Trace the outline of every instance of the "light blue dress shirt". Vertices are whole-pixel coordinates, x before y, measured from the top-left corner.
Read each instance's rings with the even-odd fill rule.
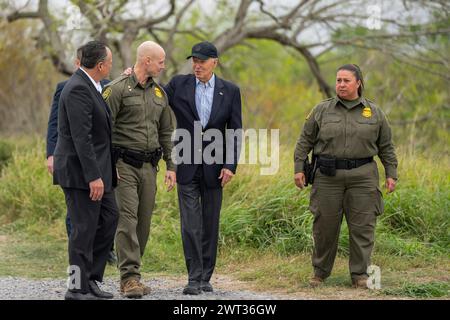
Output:
[[[214,93],[215,81],[215,75],[213,74],[209,81],[206,83],[201,82],[200,80],[196,78],[196,83],[195,98],[196,108],[203,128],[206,126],[210,117],[212,106]]]

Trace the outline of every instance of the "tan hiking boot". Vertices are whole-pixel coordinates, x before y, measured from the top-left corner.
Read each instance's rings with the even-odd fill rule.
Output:
[[[121,289],[120,287],[121,292],[125,297],[130,298],[140,298],[144,295],[144,291],[140,284],[138,280],[134,279],[130,279],[121,282]]]
[[[150,287],[145,285],[144,283],[140,282],[139,281],[139,285],[143,290],[143,294],[144,296],[149,294],[151,293],[151,289]]]
[[[314,288],[321,286],[324,282],[324,279],[320,277],[316,276],[315,276],[311,278],[309,282],[309,285]]]
[[[369,278],[359,278],[355,279],[352,279],[352,284],[354,288],[368,289],[367,283],[367,279]]]

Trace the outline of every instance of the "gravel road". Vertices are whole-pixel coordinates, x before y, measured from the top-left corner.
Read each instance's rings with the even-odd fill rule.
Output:
[[[182,294],[184,283],[178,280],[160,278],[158,279],[150,279],[143,282],[152,288],[152,293],[142,298],[150,300],[210,300],[264,300],[283,299],[283,297],[269,293],[257,293],[245,290],[241,292],[237,287],[236,290],[224,289],[217,286],[212,282],[215,289],[213,293],[203,293],[197,296],[190,296]],[[40,280],[12,277],[0,277],[0,300],[59,300],[63,299],[66,288],[65,279],[40,279]],[[114,299],[128,299],[121,296],[119,292],[119,285],[116,279],[108,278],[99,286],[104,290],[112,293],[115,295]]]

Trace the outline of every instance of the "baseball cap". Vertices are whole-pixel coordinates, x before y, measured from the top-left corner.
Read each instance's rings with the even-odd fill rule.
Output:
[[[186,58],[188,59],[194,57],[198,58],[202,60],[206,60],[210,58],[218,58],[217,48],[211,43],[207,41],[203,41],[194,45],[192,48],[191,55]]]

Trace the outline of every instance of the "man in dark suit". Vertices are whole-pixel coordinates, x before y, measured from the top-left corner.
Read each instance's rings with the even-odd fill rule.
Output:
[[[213,291],[210,280],[214,270],[216,260],[219,225],[219,218],[222,200],[222,189],[231,179],[236,171],[239,155],[239,149],[240,139],[235,137],[232,145],[225,137],[225,130],[238,130],[242,129],[240,91],[237,86],[216,76],[213,72],[218,62],[217,50],[213,44],[208,42],[202,42],[193,46],[191,55],[187,58],[192,58],[194,75],[179,75],[174,77],[165,88],[173,111],[177,121],[177,130],[183,129],[189,133],[191,138],[188,153],[201,160],[177,163],[177,176],[182,238],[185,258],[189,280],[182,293],[197,295],[202,291],[209,292]],[[215,141],[203,141],[203,137],[208,135],[208,130],[220,133],[226,143],[219,143]],[[213,161],[207,160],[203,151],[213,142],[221,146],[214,150]],[[195,133],[196,128],[201,130],[199,135]],[[199,137],[200,141],[195,141],[195,137]]]
[[[53,154],[56,146],[58,133],[57,131],[58,109],[59,102],[61,93],[64,87],[68,80],[66,80],[58,83],[55,91],[50,112],[48,121],[47,140],[46,148],[47,168],[50,174],[53,174],[54,158]],[[74,63],[76,71],[80,67],[81,53],[81,47],[77,49],[76,56]],[[107,261],[111,264],[115,264],[117,261],[115,253],[113,247],[109,253]],[[67,214],[66,219],[66,228],[68,237],[70,237],[71,229],[71,225],[69,216]],[[102,79],[100,82],[102,88],[111,81],[107,79]]]
[[[46,156],[47,160],[47,168],[49,173],[53,174],[53,156],[57,141],[58,131],[57,133],[58,106],[61,93],[64,87],[68,80],[66,80],[58,83],[55,90],[50,111],[49,116],[47,132]],[[77,49],[76,57],[74,63],[76,71],[80,67],[81,53],[81,47]],[[111,81],[107,79],[102,79],[100,82],[102,88]],[[67,232],[70,233],[70,231]]]
[[[101,95],[100,80],[108,76],[112,65],[112,55],[110,49],[98,41],[91,41],[82,47],[81,66],[67,82],[61,94],[58,113],[58,137],[54,155],[54,183],[60,185],[64,191],[68,214],[71,220],[72,228],[69,240],[69,270],[73,271],[69,279],[67,292],[64,298],[74,300],[83,299],[112,298],[112,294],[102,291],[95,281],[102,282],[107,257],[113,241],[118,221],[118,213],[113,189],[117,184],[116,168],[112,158],[111,127],[110,112]]]

